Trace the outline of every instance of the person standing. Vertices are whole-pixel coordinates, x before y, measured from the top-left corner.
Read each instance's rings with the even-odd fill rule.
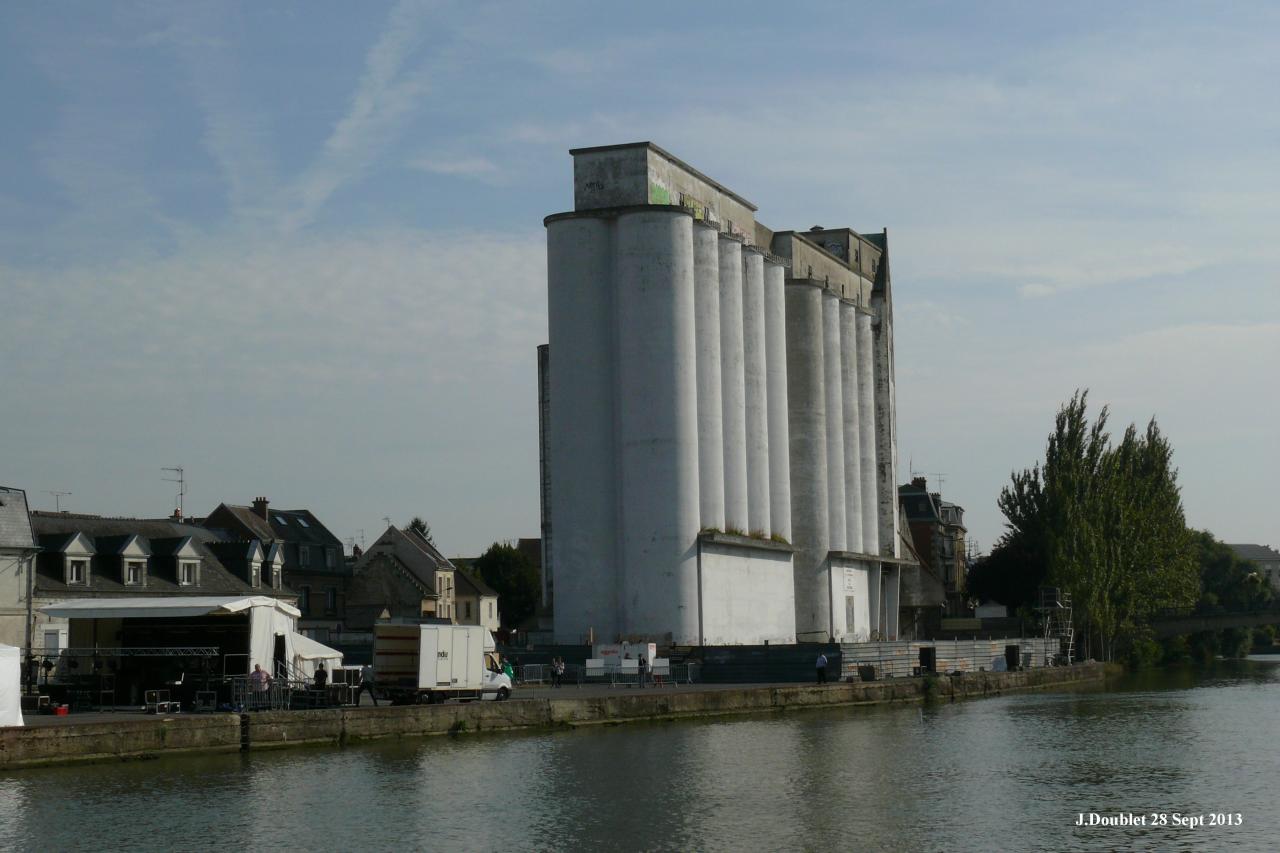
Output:
[[[355,698],[356,704],[359,705],[364,692],[367,690],[375,706],[379,705],[375,690],[375,675],[373,667],[369,664],[365,664],[361,670],[361,682]]]
[[[254,664],[254,671],[249,675],[250,698],[250,705],[252,710],[261,710],[269,706],[268,693],[272,680],[269,673],[262,669],[260,664]]]
[[[314,685],[317,690],[325,690],[328,682],[328,674],[323,662],[324,661],[320,661],[314,674]]]
[[[823,684],[827,683],[826,674],[826,670],[828,663],[827,659],[824,653],[820,652],[816,661],[817,684]]]
[[[639,657],[638,665],[639,679],[639,685],[642,689],[647,686],[648,662],[647,654],[642,653]]]

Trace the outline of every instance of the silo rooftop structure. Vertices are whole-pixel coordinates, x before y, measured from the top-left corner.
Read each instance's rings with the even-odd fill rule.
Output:
[[[754,204],[650,142],[574,149],[574,211],[547,216],[549,345],[539,358],[543,451],[544,563],[557,643],[641,641],[670,645],[720,645],[897,639],[901,552],[898,526],[891,304],[886,233],[865,236],[846,228],[775,232],[758,222]]]

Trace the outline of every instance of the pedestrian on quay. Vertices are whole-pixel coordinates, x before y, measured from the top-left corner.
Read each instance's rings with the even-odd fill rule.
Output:
[[[638,667],[639,677],[639,685],[642,689],[647,686],[648,665],[648,659],[647,655],[642,653],[639,657]]]
[[[375,675],[373,667],[369,664],[365,664],[362,668],[360,673],[361,681],[355,697],[356,704],[359,705],[364,692],[367,690],[375,706],[379,705],[375,690]]]
[[[563,659],[557,656],[553,660],[551,665],[552,679],[552,686],[556,688],[561,688],[564,671],[565,669]]]
[[[826,670],[828,663],[827,659],[824,653],[820,652],[816,661],[817,684],[823,684],[827,683]]]
[[[268,693],[272,680],[269,673],[262,669],[260,664],[254,664],[254,671],[249,675],[250,698],[250,706],[252,710],[261,710],[269,706]]]
[[[314,688],[322,691],[326,689],[328,681],[328,672],[324,665],[323,661],[320,661],[314,674]]]

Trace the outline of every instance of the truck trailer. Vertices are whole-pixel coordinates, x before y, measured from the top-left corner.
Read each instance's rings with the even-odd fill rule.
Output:
[[[507,700],[512,692],[511,679],[501,671],[492,635],[482,626],[424,624],[403,625],[379,624],[374,629],[374,665],[378,686],[395,704],[435,703],[453,699],[465,700],[488,699]]]

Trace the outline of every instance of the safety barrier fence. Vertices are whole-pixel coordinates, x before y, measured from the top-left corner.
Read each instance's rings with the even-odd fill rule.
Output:
[[[1060,644],[1057,638],[1011,638],[1013,639],[912,641],[860,643],[841,644],[842,678],[868,680],[895,677],[908,677],[931,673],[998,671],[1014,668],[1033,668],[1053,665],[1060,652]]]

